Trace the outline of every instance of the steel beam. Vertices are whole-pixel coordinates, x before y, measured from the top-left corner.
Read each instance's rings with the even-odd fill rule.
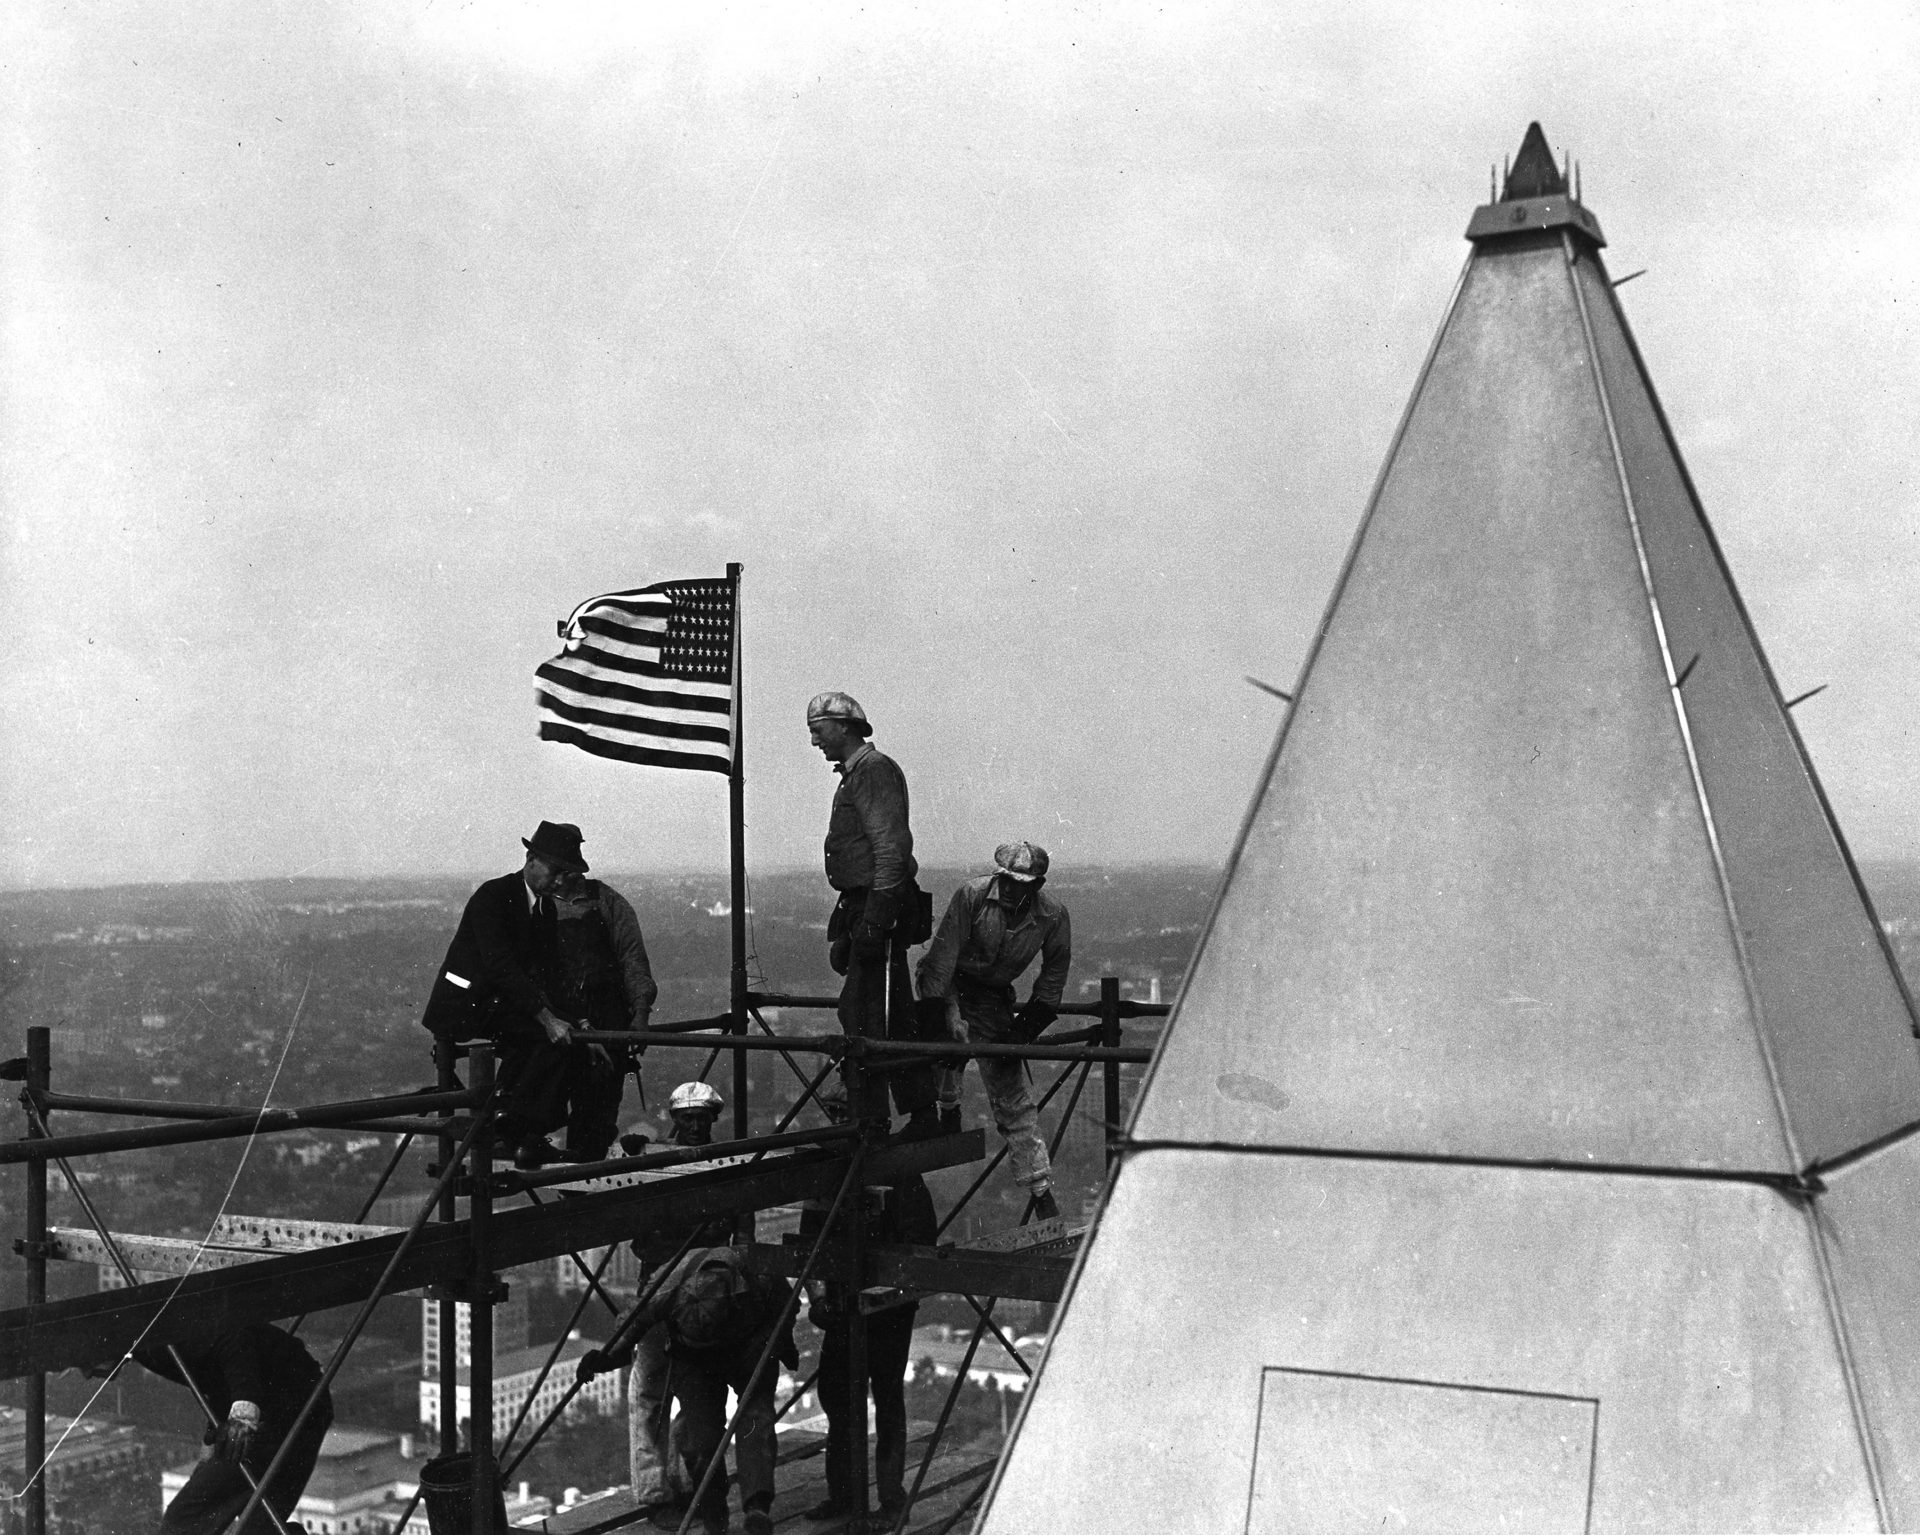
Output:
[[[857,1288],[883,1286],[927,1294],[944,1293],[1050,1301],[1059,1301],[1074,1261],[1072,1256],[995,1253],[975,1250],[876,1244],[867,1248]],[[750,1252],[753,1269],[791,1279],[798,1274],[805,1252],[784,1245],[756,1244]],[[818,1269],[819,1275],[849,1283],[854,1277],[828,1257]]]
[[[149,1344],[200,1344],[227,1328],[355,1303],[370,1291],[403,1238],[395,1234],[284,1256],[265,1258],[224,1270],[0,1312],[0,1379],[90,1365],[120,1355],[146,1331]],[[821,1152],[771,1159],[753,1167],[722,1168],[594,1194],[578,1194],[541,1207],[494,1212],[488,1244],[496,1271],[638,1236],[667,1225],[679,1227],[804,1199],[830,1197],[844,1175],[847,1157]],[[391,1279],[392,1292],[461,1283],[470,1271],[468,1221],[434,1223],[422,1232]],[[985,1153],[982,1130],[888,1148],[870,1155],[864,1177],[880,1183],[977,1159]]]

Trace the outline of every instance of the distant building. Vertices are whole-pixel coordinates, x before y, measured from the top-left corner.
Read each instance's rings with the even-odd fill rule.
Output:
[[[49,1496],[56,1499],[64,1489],[86,1485],[103,1474],[140,1465],[148,1452],[137,1430],[129,1425],[102,1420],[74,1420],[49,1413],[45,1419],[48,1462],[46,1483]],[[22,1490],[26,1475],[24,1460],[27,1413],[22,1409],[0,1406],[0,1491],[10,1500]],[[0,1517],[0,1528],[8,1527]]]
[[[1119,983],[1118,991],[1122,999],[1154,1005],[1162,1004],[1163,997],[1163,972],[1157,968],[1129,965],[1116,966]],[[1096,976],[1082,977],[1079,984],[1080,1000],[1084,1002],[1098,1002],[1102,980]]]
[[[430,1442],[412,1435],[335,1426],[326,1434],[316,1466],[292,1517],[312,1535],[387,1535],[419,1486],[420,1468],[435,1451]],[[552,1512],[552,1500],[532,1497],[524,1481],[507,1504],[509,1523]],[[161,1477],[163,1507],[179,1492],[192,1472],[192,1464],[166,1470]],[[429,1535],[428,1513],[422,1501],[402,1528],[406,1535]]]
[[[527,1299],[522,1287],[510,1285],[507,1299],[492,1308],[493,1326],[493,1354],[497,1362],[504,1355],[524,1349],[529,1342],[530,1330]],[[440,1360],[440,1303],[429,1298],[422,1300],[422,1347],[421,1366],[423,1379],[437,1379]],[[456,1330],[454,1342],[455,1362],[463,1370],[471,1363],[471,1308],[465,1303],[455,1303]]]
[[[934,1378],[953,1379],[967,1355],[968,1339],[947,1326],[933,1325],[915,1328],[905,1377],[910,1382],[930,1374]],[[990,1333],[982,1337],[967,1370],[968,1380],[980,1386],[1024,1392],[1030,1377]],[[1036,1367],[1045,1345],[1044,1336],[1021,1336],[1012,1340],[1029,1369]]]
[[[543,1380],[540,1375],[552,1351],[550,1346],[530,1347],[495,1356],[492,1401],[493,1431],[498,1441],[508,1433],[529,1395],[534,1399],[525,1416],[529,1427],[537,1427],[561,1400],[573,1383],[577,1361],[597,1345],[596,1341],[576,1336],[568,1339]],[[594,1378],[574,1397],[563,1417],[570,1420],[593,1414],[605,1416],[624,1410],[624,1372],[612,1369]],[[418,1417],[422,1425],[436,1432],[440,1429],[440,1381],[421,1379]],[[461,1422],[471,1421],[472,1406],[468,1365],[463,1361],[455,1376],[455,1409]]]
[[[570,1293],[588,1288],[588,1276],[597,1273],[602,1286],[610,1291],[634,1292],[641,1266],[627,1243],[615,1244],[611,1259],[607,1258],[608,1248],[600,1247],[584,1250],[577,1255],[562,1254],[552,1259],[554,1284],[561,1293]]]

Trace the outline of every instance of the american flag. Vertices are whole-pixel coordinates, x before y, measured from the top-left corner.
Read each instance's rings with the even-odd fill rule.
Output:
[[[674,768],[730,771],[733,737],[735,602],[733,582],[723,579],[675,581],[599,596],[582,603],[558,628],[565,649],[536,670],[540,738],[567,743],[594,754],[624,761]]]

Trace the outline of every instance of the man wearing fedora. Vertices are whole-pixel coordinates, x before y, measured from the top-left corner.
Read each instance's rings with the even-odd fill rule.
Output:
[[[497,1140],[523,1168],[560,1160],[593,1161],[605,1155],[616,1128],[625,1067],[601,1046],[572,1042],[576,1028],[646,1030],[656,991],[638,921],[629,902],[602,882],[588,879],[579,826],[542,821],[532,837],[522,839],[527,854],[522,869],[479,885],[467,904],[421,1020],[431,1031],[450,1039],[489,1037],[499,1049]],[[555,1149],[545,1136],[564,1125],[568,1131],[566,1152]]]

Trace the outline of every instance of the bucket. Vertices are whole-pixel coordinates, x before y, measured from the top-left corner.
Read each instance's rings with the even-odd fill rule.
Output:
[[[473,1465],[471,1453],[465,1451],[428,1460],[421,1468],[420,1482],[431,1535],[473,1535],[472,1481]],[[494,1530],[503,1532],[507,1530],[503,1493],[496,1485],[494,1491],[495,1511]]]

